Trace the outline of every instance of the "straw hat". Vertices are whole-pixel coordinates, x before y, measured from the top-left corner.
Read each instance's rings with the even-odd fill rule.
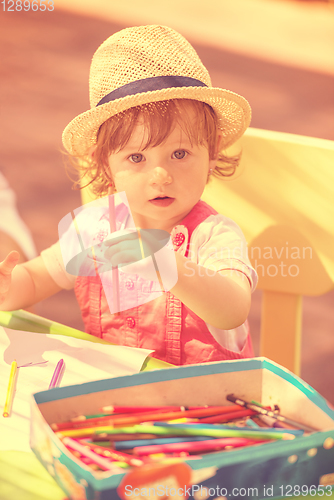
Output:
[[[68,124],[63,133],[63,144],[69,153],[75,155],[85,155],[90,146],[96,144],[96,136],[100,126],[110,117],[129,108],[151,102],[183,98],[201,101],[211,105],[218,117],[219,126],[223,131],[225,147],[231,146],[244,132],[250,123],[251,111],[249,104],[244,98],[230,91],[212,87],[209,74],[192,46],[179,33],[168,27],[156,25],[125,28],[111,36],[96,50],[92,61],[89,80],[91,109],[79,115]]]

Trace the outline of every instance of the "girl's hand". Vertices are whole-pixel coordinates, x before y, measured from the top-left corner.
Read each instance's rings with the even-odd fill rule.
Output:
[[[164,247],[169,240],[170,236],[166,231],[150,229],[145,230],[127,229],[110,235],[109,238],[100,243],[89,248],[77,255],[68,262],[66,266],[66,271],[71,274],[77,276],[95,276],[111,270],[113,268],[119,267],[125,272],[139,275],[146,279],[153,281],[157,281],[155,269],[151,258]]]
[[[108,265],[114,267],[121,267],[124,272],[140,275],[143,278],[152,281],[157,281],[166,274],[170,276],[176,275],[173,279],[173,285],[177,279],[175,258],[173,250],[165,247],[170,238],[169,233],[163,230],[151,229],[140,229],[139,231],[135,230],[126,230],[122,235],[114,237],[104,241],[103,245],[106,249],[104,253],[104,258],[108,261]],[[98,271],[103,273],[103,269],[107,270],[106,264]]]
[[[11,251],[7,256],[4,261],[0,262],[0,306],[4,302],[7,297],[9,293],[11,282],[11,275],[14,268],[17,264],[20,258],[20,254],[16,251]]]
[[[116,236],[104,241],[104,245],[107,249],[105,252],[105,257],[113,267],[119,267],[138,262],[153,255],[161,249],[168,242],[170,235],[166,231],[153,229],[141,229],[139,230],[126,230],[120,235],[121,231],[118,231],[117,236]]]

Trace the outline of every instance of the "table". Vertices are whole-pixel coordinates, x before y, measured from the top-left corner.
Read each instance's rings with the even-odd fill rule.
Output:
[[[14,451],[0,451],[0,500],[62,500],[66,497],[64,493],[55,482],[38,460],[33,453]],[[108,342],[90,335],[86,333],[39,316],[23,310],[7,312],[0,311],[0,325],[6,327],[16,330],[29,331],[39,333],[55,334],[69,336],[94,342],[105,343]],[[143,371],[173,367],[173,365],[148,356],[143,365],[141,371]]]
[[[33,453],[13,451],[4,451],[0,453],[0,500],[66,500],[65,494],[59,487],[37,459]],[[65,335],[94,342],[108,343],[102,340],[80,331],[72,328],[36,315],[26,311],[21,310],[10,312],[0,312],[0,325],[12,329],[42,333]],[[147,357],[143,365],[142,371],[174,367],[172,365],[154,358]],[[316,498],[331,498],[327,491],[327,495],[307,496],[299,496],[298,498],[308,500]],[[334,500],[334,489],[332,486],[332,496]]]

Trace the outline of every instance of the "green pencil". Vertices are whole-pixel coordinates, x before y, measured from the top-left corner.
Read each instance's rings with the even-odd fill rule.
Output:
[[[138,433],[172,436],[205,436],[217,438],[230,437],[237,437],[255,439],[290,440],[295,438],[294,434],[272,432],[270,429],[266,430],[262,428],[258,431],[254,430],[250,431],[246,429],[244,430],[227,429],[205,428],[188,428],[174,426],[168,427],[149,425],[136,425],[128,427],[117,428],[110,426],[105,426],[80,429],[69,429],[56,433],[60,437],[68,437],[77,438],[91,436],[101,435],[125,434],[129,433],[133,434]]]

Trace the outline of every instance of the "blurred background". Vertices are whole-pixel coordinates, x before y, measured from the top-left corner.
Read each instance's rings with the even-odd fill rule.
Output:
[[[97,47],[111,34],[125,27],[143,24],[164,24],[176,29],[192,43],[211,75],[213,85],[229,89],[246,97],[253,109],[252,127],[279,131],[334,140],[334,4],[329,1],[245,0],[141,0],[54,0],[54,10],[38,11],[3,10],[9,2],[1,2],[0,21],[0,169],[16,192],[19,212],[31,231],[38,252],[57,241],[57,224],[64,215],[81,205],[80,192],[71,189],[72,184],[65,172],[61,140],[62,131],[72,118],[89,108],[88,81],[90,61]],[[321,297],[304,299],[302,358],[302,377],[334,404],[334,291]],[[35,313],[79,329],[83,328],[80,312],[73,293],[64,291],[36,306]],[[256,355],[259,347],[261,293],[256,291],[253,296],[250,324]],[[45,4],[51,9],[51,1]]]

